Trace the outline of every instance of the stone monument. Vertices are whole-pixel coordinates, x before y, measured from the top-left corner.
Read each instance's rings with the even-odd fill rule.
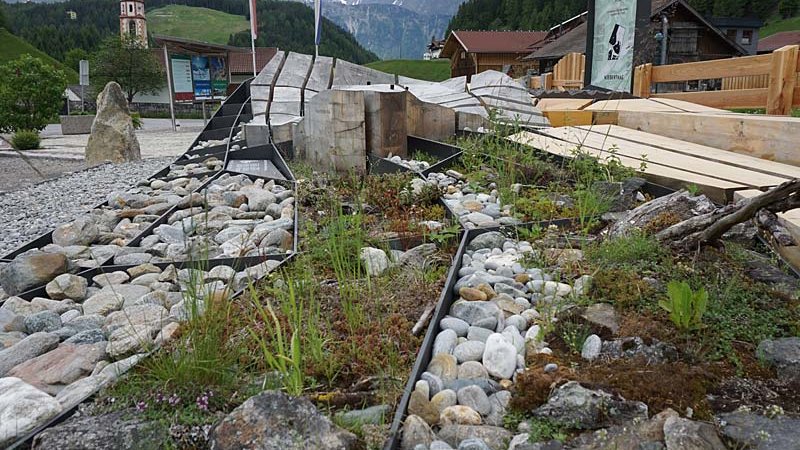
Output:
[[[109,82],[97,98],[97,112],[85,152],[85,159],[88,165],[94,165],[109,161],[116,163],[141,159],[140,147],[136,137],[126,98],[120,86],[115,82]]]

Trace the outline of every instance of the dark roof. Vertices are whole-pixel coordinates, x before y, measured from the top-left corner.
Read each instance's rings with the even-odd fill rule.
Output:
[[[571,30],[565,33],[556,39],[543,45],[542,47],[531,54],[523,58],[523,60],[542,59],[549,59],[560,58],[567,54],[575,52],[582,53],[586,53],[586,44],[588,23],[584,22]]]
[[[452,31],[447,40],[442,53],[442,57],[449,57],[456,53],[456,48],[460,46],[470,53],[523,53],[530,52],[535,44],[543,40],[547,33],[543,31],[459,31]]]
[[[765,23],[760,19],[756,17],[745,17],[741,18],[729,17],[711,17],[709,19],[711,23],[718,27],[752,28],[761,28]]]
[[[250,48],[237,48],[240,50],[229,54],[229,66],[231,74],[252,74],[252,54]],[[277,52],[277,49],[273,47],[256,47],[256,65],[257,71],[261,71]]]
[[[546,43],[539,49],[522,59],[524,60],[539,59],[548,59],[559,58],[569,53],[574,52],[585,53],[585,49],[588,23],[583,23],[552,41]],[[711,30],[736,51],[740,55],[747,55],[748,53],[743,47],[727,38],[722,32],[692,7],[684,0],[652,0],[651,5],[651,18],[656,18],[669,7],[679,4],[684,7],[691,13],[697,17],[707,28]],[[578,19],[580,15],[572,19]]]
[[[760,52],[770,52],[787,45],[796,45],[800,44],[800,31],[784,31],[759,39],[757,51]]]

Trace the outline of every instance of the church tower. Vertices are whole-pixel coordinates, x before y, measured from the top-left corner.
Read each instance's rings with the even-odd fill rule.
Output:
[[[121,38],[130,35],[135,36],[143,46],[147,47],[148,44],[144,0],[122,0],[120,3],[120,32]]]

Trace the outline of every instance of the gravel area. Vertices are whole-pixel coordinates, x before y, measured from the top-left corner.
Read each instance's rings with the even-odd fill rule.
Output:
[[[20,158],[1,158],[0,186],[25,187],[11,192],[0,193],[0,257],[35,238],[51,230],[56,226],[73,220],[106,199],[107,195],[113,191],[126,189],[133,186],[140,180],[148,177],[174,160],[170,157],[147,159],[137,162],[118,164],[107,164],[84,170],[82,161],[77,167],[69,161],[37,159],[34,163],[39,170],[57,178],[31,185],[40,179]],[[22,166],[26,167],[36,178],[28,177]],[[58,176],[70,170],[81,170],[76,172]]]

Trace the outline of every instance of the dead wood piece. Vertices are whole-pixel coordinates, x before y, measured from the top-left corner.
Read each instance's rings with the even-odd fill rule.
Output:
[[[688,219],[674,225],[656,234],[656,238],[677,248],[694,249],[700,246],[716,243],[731,227],[755,217],[759,210],[764,209],[777,213],[796,208],[800,203],[800,180],[794,179],[758,196],[741,200],[737,203],[724,206],[711,212]]]
[[[374,392],[330,392],[326,393],[321,393],[313,394],[307,397],[313,402],[325,404],[332,407],[339,408],[348,407],[355,408],[359,408],[371,403],[374,398]]]
[[[608,237],[617,237],[625,235],[634,230],[642,229],[666,214],[682,221],[714,211],[716,208],[712,201],[703,195],[694,196],[686,191],[678,191],[666,196],[655,199],[627,212],[618,220],[608,228]]]
[[[423,312],[419,319],[412,328],[412,333],[414,336],[418,336],[426,326],[430,320],[434,309],[434,305],[429,305]]]

